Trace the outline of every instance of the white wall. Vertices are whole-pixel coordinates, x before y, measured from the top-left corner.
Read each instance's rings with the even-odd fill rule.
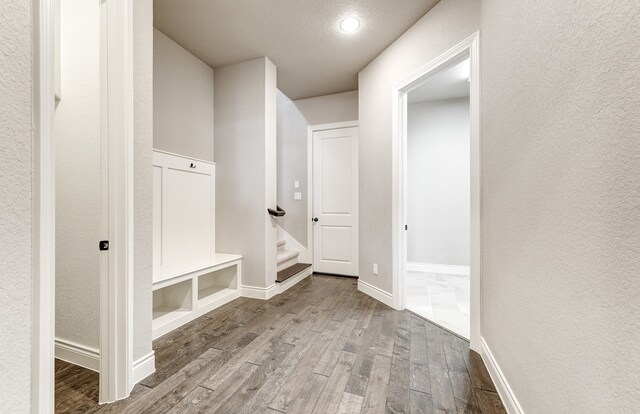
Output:
[[[278,203],[287,213],[284,217],[277,219],[278,224],[289,234],[303,246],[307,246],[307,225],[310,218],[307,214],[308,189],[307,184],[307,127],[311,125],[358,120],[358,92],[354,91],[293,101],[278,90],[277,140]],[[294,200],[294,192],[302,192],[302,200]],[[294,188],[294,183],[297,179],[300,185],[298,189]]]
[[[392,149],[391,100],[392,86],[472,34],[480,28],[480,0],[442,0],[412,27],[360,72],[359,76],[360,170],[360,279],[384,291],[392,293]],[[379,276],[373,276],[372,270],[373,262],[379,265]]]
[[[603,3],[593,2],[482,0],[482,51],[483,285],[482,334],[526,413],[638,413],[640,373],[640,301],[640,116],[640,2],[631,0]]]
[[[61,24],[61,81],[62,99],[56,109],[54,134],[56,159],[56,338],[98,351],[100,346],[100,253],[96,244],[101,238],[102,198],[101,188],[102,172],[100,93],[100,62],[99,3],[80,0],[60,0]]]
[[[407,193],[407,209],[409,230],[407,234],[408,262],[465,266],[470,266],[470,137],[469,98],[455,99],[408,104]]]
[[[275,208],[276,196],[276,79],[275,66],[266,57],[216,69],[215,81],[215,108],[216,200],[216,247],[219,252],[243,254],[243,284],[260,288],[268,287],[275,282],[276,241],[277,237],[275,226],[267,212],[266,208]]]
[[[31,369],[31,324],[32,290],[31,286],[32,268],[32,200],[31,196],[32,184],[32,51],[32,6],[30,2],[15,0],[3,0],[0,4],[0,91],[0,313],[0,330],[2,337],[0,346],[0,412],[28,413],[30,409]]]
[[[154,31],[153,69],[154,105],[154,148],[199,159],[213,161],[214,107],[214,70],[156,29]]]
[[[134,362],[152,352],[152,278],[153,202],[153,118],[154,114],[153,97],[153,0],[135,0],[133,4],[134,90],[134,202],[134,307],[133,329],[135,334],[133,341],[133,356]]]

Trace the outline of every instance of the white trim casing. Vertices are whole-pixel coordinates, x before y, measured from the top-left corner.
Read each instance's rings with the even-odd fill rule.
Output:
[[[133,301],[133,139],[134,135],[133,112],[133,0],[108,0],[101,2],[101,67],[107,71],[102,78],[102,91],[103,141],[107,146],[108,159],[103,161],[103,179],[108,178],[108,238],[110,245],[108,255],[103,255],[103,268],[101,286],[101,359],[100,403],[107,403],[128,397],[133,385]],[[104,256],[108,256],[106,266]]]
[[[470,266],[463,266],[440,264],[420,263],[412,262],[408,262],[406,268],[407,271],[412,271],[430,273],[444,274],[453,275],[457,275],[470,276]]]
[[[405,225],[407,216],[406,205],[406,163],[407,155],[406,141],[407,131],[406,118],[407,96],[410,91],[418,87],[433,73],[445,67],[448,63],[468,53],[470,60],[470,128],[471,150],[470,159],[471,175],[470,179],[471,189],[471,261],[470,265],[471,281],[471,309],[470,340],[472,349],[479,350],[481,334],[481,207],[480,118],[480,64],[479,60],[480,42],[480,33],[476,32],[472,35],[421,68],[408,77],[392,87],[392,180],[393,184],[392,195],[392,209],[393,301],[395,309],[405,309],[404,281],[407,268],[406,237]]]
[[[55,173],[53,127],[55,108],[55,74],[54,51],[55,9],[53,0],[32,0],[33,20],[33,121],[34,125],[33,138],[33,170],[32,177],[33,211],[32,220],[33,226],[32,269],[33,275],[32,290],[33,304],[32,308],[31,409],[33,413],[54,412],[54,343],[55,321]]]
[[[136,384],[142,380],[155,372],[155,352],[151,350],[151,352],[135,361],[133,365],[133,383]]]
[[[492,380],[507,412],[511,414],[524,414],[524,411],[514,393],[484,338],[480,338],[480,354],[486,366]]]
[[[74,342],[56,338],[55,343],[55,358],[59,359],[84,368],[97,372],[100,370],[100,352],[98,349],[78,344]]]
[[[358,280],[358,290],[364,293],[385,304],[390,307],[394,308],[394,300],[393,295],[374,286],[361,280]]]
[[[307,249],[309,253],[309,263],[313,264],[314,251],[313,248],[313,224],[312,222],[313,212],[313,137],[314,133],[319,131],[343,128],[355,127],[359,126],[359,120],[352,120],[354,121],[349,121],[321,124],[313,125],[309,125],[307,129],[307,206]]]

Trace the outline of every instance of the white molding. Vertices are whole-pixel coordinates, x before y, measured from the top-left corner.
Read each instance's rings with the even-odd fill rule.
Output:
[[[56,338],[55,341],[55,358],[77,365],[96,372],[99,372],[100,368],[100,352],[98,349],[79,344],[74,342]]]
[[[359,126],[359,120],[352,120],[354,121],[349,121],[312,125],[307,126],[307,247],[309,254],[309,259],[308,263],[314,264],[313,261],[314,248],[313,243],[313,225],[312,221],[313,213],[313,138],[314,132],[333,129],[355,127]]]
[[[304,246],[292,236],[281,227],[282,226],[277,225],[278,240],[284,240],[286,244],[294,250],[299,252],[298,261],[304,263],[312,263],[312,257],[309,249]]]
[[[168,155],[185,159],[191,160],[208,164],[214,165],[217,164],[213,161],[196,158],[181,154],[171,152],[157,149],[154,148],[153,151],[155,153],[159,153]]]
[[[463,266],[440,264],[421,263],[413,262],[408,262],[406,268],[407,271],[416,271],[420,272],[433,273],[455,275],[463,275],[470,276],[470,266]]]
[[[278,294],[278,288],[276,282],[270,286],[265,288],[243,285],[241,285],[241,296],[256,299],[267,300],[273,297]]]
[[[524,414],[524,411],[502,371],[484,338],[480,338],[480,354],[485,364],[498,393],[506,409],[509,414]]]
[[[361,280],[358,280],[358,290],[391,307],[397,309],[394,305],[393,295],[374,286]]]
[[[277,284],[277,294],[280,294],[284,292],[294,286],[301,281],[310,276],[313,272],[313,268],[314,267],[310,266],[305,269],[294,276],[291,277],[283,282]]]
[[[133,144],[134,140],[133,109],[134,90],[133,85],[133,0],[108,0],[100,3],[100,31],[101,67],[105,74],[101,78],[101,100],[103,147],[108,158],[104,161],[108,169],[108,177],[106,181],[103,173],[103,185],[107,185],[108,197],[107,218],[103,214],[102,234],[108,234],[110,249],[108,254],[102,254],[101,301],[101,360],[100,403],[107,403],[128,397],[133,387],[133,178]]]
[[[406,145],[407,127],[406,122],[407,96],[410,91],[418,87],[430,76],[453,60],[458,59],[462,56],[468,54],[470,59],[470,95],[471,187],[471,263],[470,267],[471,279],[471,293],[470,297],[471,307],[470,341],[472,350],[480,350],[481,326],[481,178],[480,150],[481,146],[480,127],[480,33],[476,32],[458,44],[393,86],[391,91],[392,101],[392,244],[394,308],[405,309],[405,278],[407,262],[407,244],[405,227],[407,214],[406,207],[406,168],[407,150]]]
[[[133,365],[133,379],[134,385],[138,383],[142,380],[155,372],[155,352],[151,350],[151,352],[135,361]]]
[[[55,9],[53,0],[32,0],[33,14],[33,121],[34,125],[33,138],[32,190],[33,198],[32,203],[33,207],[32,280],[32,304],[31,381],[31,412],[36,413],[54,412],[54,363],[55,347],[54,343],[55,321],[55,175],[53,127],[55,108],[55,49],[54,45],[55,33]]]

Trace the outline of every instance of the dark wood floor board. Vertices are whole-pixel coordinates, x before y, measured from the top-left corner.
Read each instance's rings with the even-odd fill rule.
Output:
[[[246,403],[241,413],[252,414],[266,411],[276,392],[280,390],[283,385],[288,379],[291,373],[295,370],[299,363],[309,351],[320,335],[320,333],[309,331],[309,334],[304,337],[297,343],[292,351],[287,354],[280,364],[259,390]]]
[[[465,362],[461,354],[456,338],[442,330],[439,329],[435,331],[439,333],[440,339],[443,347],[446,363],[448,367],[450,380],[456,406],[459,412],[474,413],[479,412],[478,402],[473,389],[469,375],[467,371]]]
[[[421,392],[414,390],[409,390],[409,413],[414,414],[432,414],[436,412],[433,408],[433,403],[431,394]]]
[[[272,343],[267,355],[262,361],[257,370],[250,375],[238,388],[231,396],[221,403],[218,411],[222,413],[240,413],[247,404],[247,402],[252,400],[270,377],[271,377],[295,346],[281,341],[277,341]]]
[[[192,404],[190,396],[185,397],[178,405],[184,407],[176,411],[172,410],[171,413],[185,413],[189,412],[206,413],[210,413],[217,412],[218,407],[227,399],[233,395],[244,381],[258,370],[259,366],[244,362],[234,370],[232,374],[214,388],[210,389],[212,392],[206,394],[198,404]]]
[[[122,410],[122,414],[135,414],[147,411],[158,412],[160,409],[160,401],[165,402],[170,401],[169,405],[173,405],[182,398],[171,398],[176,390],[179,390],[181,385],[186,382],[191,380],[192,376],[201,370],[212,360],[220,355],[223,351],[211,348],[171,376],[146,393],[145,398],[131,399],[131,403],[127,407]]]
[[[354,364],[350,378],[345,389],[348,393],[362,396],[364,397],[373,364],[375,354],[375,350],[372,346],[380,334],[382,327],[382,323],[383,317],[379,316],[373,316],[370,324],[362,336],[362,342],[360,346],[356,351],[358,355]]]
[[[215,372],[205,381],[201,385],[210,389],[215,389],[233,375],[236,370],[251,359],[256,353],[260,353],[266,347],[268,347],[272,338],[286,328],[291,320],[292,314],[286,314],[281,317],[273,321],[252,341],[245,347],[237,351],[228,363],[221,369]]]
[[[56,400],[58,412],[93,414],[162,414],[170,412],[241,413],[382,413],[438,413],[505,414],[504,409],[480,356],[469,349],[467,342],[413,314],[394,310],[357,290],[357,280],[330,276],[311,276],[269,301],[241,298],[213,311],[154,342],[157,372],[137,385],[128,399],[103,406],[97,404],[98,381],[96,373],[61,362],[56,363]]]
[[[331,343],[323,353],[320,359],[314,368],[314,372],[321,375],[328,376],[331,374],[340,357],[343,352],[343,349],[357,322],[355,319],[348,319],[342,322],[334,321],[334,323],[341,323]]]
[[[373,361],[371,373],[365,393],[361,411],[362,414],[381,414],[385,412],[386,404],[387,390],[390,373],[391,362],[391,358],[383,355],[375,355]]]
[[[427,394],[431,392],[431,388],[429,368],[429,360],[427,354],[427,341],[425,325],[425,321],[413,315],[410,315],[411,332],[410,335],[410,373],[409,388],[413,390],[422,392]]]
[[[430,323],[426,323],[425,326],[427,334],[427,350],[431,390],[431,394],[434,412],[439,413],[456,413],[456,408],[455,399],[449,374],[449,370],[444,351],[444,349],[439,333],[442,329]]]
[[[395,338],[397,319],[399,312],[395,311],[383,304],[379,304],[376,309],[380,312],[380,316],[383,318],[382,325],[379,336],[376,339],[372,346],[375,348],[375,354],[382,355],[389,357],[393,356],[393,351]]]
[[[289,414],[308,414],[312,412],[328,381],[328,377],[316,374],[312,372],[307,379],[291,405],[286,411]]]
[[[300,360],[297,365],[277,392],[269,405],[269,407],[277,410],[287,412],[302,390],[301,385],[305,383],[313,374],[313,370],[322,355],[322,351],[328,347],[336,334],[339,322],[332,321],[323,332],[319,334],[318,338]],[[310,334],[315,331],[309,331]]]
[[[353,284],[347,286],[343,293],[343,297],[334,311],[332,316],[332,320],[340,321],[344,321],[348,317],[353,305],[352,296],[358,291],[354,288],[358,284]]]
[[[338,360],[333,369],[317,402],[313,412],[315,414],[333,413],[337,411],[353,366],[357,355],[353,353],[342,351],[339,356]]]
[[[405,413],[408,412],[409,402],[409,391],[410,361],[410,334],[411,326],[409,312],[403,312],[398,317],[398,321],[396,329],[389,384],[387,390],[386,409],[386,413],[393,414]]]

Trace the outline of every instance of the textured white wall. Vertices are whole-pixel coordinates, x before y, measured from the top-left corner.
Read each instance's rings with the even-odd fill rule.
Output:
[[[358,120],[358,91],[352,91],[336,94],[316,97],[293,101],[282,93],[278,92],[277,136],[278,142],[278,204],[287,212],[286,216],[278,219],[279,225],[303,246],[307,246],[307,224],[310,219],[307,215],[308,190],[307,185],[307,127],[311,125]],[[302,200],[294,200],[294,192],[302,192]],[[300,188],[294,189],[294,183],[297,179],[300,183]]]
[[[60,7],[60,64],[62,99],[56,109],[54,132],[56,159],[56,338],[99,350],[100,340],[100,253],[96,244],[101,238],[102,200],[101,186],[102,174],[100,87],[100,62],[99,3],[80,0],[60,0]]]
[[[637,413],[640,396],[640,359],[637,352],[640,341],[640,108],[640,1],[595,2],[483,0],[482,5],[483,273],[483,335],[526,413]]]
[[[392,86],[475,32],[480,29],[480,0],[442,0],[410,29],[359,73],[359,102],[360,138],[359,144],[360,204],[360,276],[362,280],[387,292],[392,293],[392,153],[391,96]],[[378,263],[380,275],[372,276],[372,263]]]
[[[276,155],[275,151],[276,105],[275,68],[267,58],[261,58],[217,69],[215,79],[215,108],[216,200],[216,247],[219,252],[243,254],[243,284],[263,288],[275,282],[275,270],[271,265],[276,256],[276,235],[266,210],[275,199],[275,194],[267,194],[269,190],[275,193]],[[270,251],[273,257],[266,257]]]
[[[15,413],[28,413],[30,409],[31,345],[31,278],[32,208],[31,204],[32,130],[32,19],[31,2],[15,0],[3,0],[0,4],[0,81],[0,313],[0,329],[2,339],[0,345],[0,412]]]
[[[470,133],[469,98],[416,103],[408,105],[407,146],[407,209],[409,230],[407,234],[407,253],[409,262],[466,266],[470,266]]]
[[[152,259],[153,173],[153,79],[153,0],[135,0],[133,4],[134,68],[134,163],[134,320],[133,356],[134,361],[148,354],[152,349]]]
[[[211,68],[159,31],[154,29],[153,81],[154,91],[154,148],[204,160],[213,161],[214,111],[214,72]]]

